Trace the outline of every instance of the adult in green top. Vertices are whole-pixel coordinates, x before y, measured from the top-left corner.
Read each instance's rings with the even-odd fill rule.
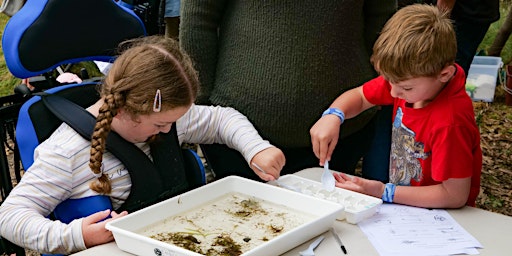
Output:
[[[191,56],[199,73],[201,88],[198,103],[233,107],[248,117],[263,137],[283,150],[287,161],[280,175],[319,165],[319,161],[313,153],[309,129],[340,93],[355,87],[376,76],[369,60],[371,50],[380,30],[389,17],[396,12],[396,0],[347,0],[343,1],[321,0],[317,1],[303,0],[228,1],[222,0],[188,0],[181,3],[180,45]],[[347,121],[342,127],[339,142],[329,164],[331,169],[351,173],[371,143],[375,125],[375,108],[358,117]],[[219,145],[202,147],[218,178],[233,174],[258,179],[253,170],[246,169],[239,153]]]

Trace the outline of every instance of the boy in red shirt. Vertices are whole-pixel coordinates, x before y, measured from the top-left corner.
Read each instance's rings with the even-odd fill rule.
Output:
[[[472,102],[465,90],[465,75],[463,69],[454,62],[457,50],[455,33],[448,14],[433,6],[416,4],[401,9],[388,21],[373,48],[372,63],[381,76],[367,82],[361,86],[345,92],[337,98],[310,130],[314,152],[322,165],[329,160],[338,140],[339,129],[345,118],[351,118],[376,105],[394,105],[392,144],[390,159],[390,183],[384,184],[382,182],[349,176],[342,173],[334,173],[337,187],[351,190],[382,198],[386,202],[391,202],[427,208],[457,208],[467,205],[474,206],[479,192],[482,163],[482,153],[480,145],[480,135],[475,120]]]

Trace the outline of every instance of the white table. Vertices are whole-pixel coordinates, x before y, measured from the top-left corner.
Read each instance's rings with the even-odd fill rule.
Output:
[[[479,249],[480,255],[485,256],[499,256],[512,255],[512,217],[466,206],[461,209],[448,210],[451,216],[483,245],[484,249]],[[349,255],[354,255],[375,256],[379,255],[365,235],[357,225],[350,224],[344,221],[335,221],[333,226],[339,235],[345,246]],[[122,255],[132,255],[119,249],[113,241],[112,243],[97,246],[75,254],[73,256]],[[330,232],[324,232],[325,239],[315,251],[316,256],[327,256],[344,255]],[[299,171],[297,175],[319,181],[323,168],[312,168]],[[316,237],[282,255],[286,256],[296,256],[310,244]]]

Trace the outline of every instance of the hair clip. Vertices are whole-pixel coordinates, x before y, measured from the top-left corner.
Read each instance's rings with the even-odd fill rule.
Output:
[[[153,111],[156,112],[160,112],[161,110],[161,94],[160,89],[157,89],[154,100],[153,107]]]

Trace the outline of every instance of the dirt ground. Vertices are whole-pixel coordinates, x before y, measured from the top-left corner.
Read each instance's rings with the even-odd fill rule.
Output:
[[[497,87],[494,103],[474,103],[476,119],[481,131],[481,145],[483,153],[483,162],[481,186],[481,191],[477,201],[477,207],[491,211],[507,215],[512,216],[512,106],[505,105],[505,92],[501,86]]]

